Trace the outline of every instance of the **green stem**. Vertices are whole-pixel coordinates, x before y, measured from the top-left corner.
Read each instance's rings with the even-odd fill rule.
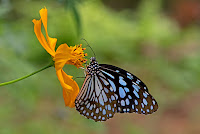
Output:
[[[14,83],[20,81],[29,77],[44,70],[48,68],[53,66],[54,65],[53,62],[51,63],[47,66],[42,68],[41,69],[30,74],[17,79],[10,81],[2,83],[0,83],[0,86],[2,86]]]

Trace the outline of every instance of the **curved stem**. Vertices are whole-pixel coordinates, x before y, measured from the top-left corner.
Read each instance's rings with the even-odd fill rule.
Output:
[[[2,83],[0,83],[0,86],[2,86],[14,83],[20,81],[29,77],[33,75],[46,69],[53,66],[55,64],[52,63],[47,66],[42,68],[37,71],[34,72],[30,74],[17,79],[10,81]]]

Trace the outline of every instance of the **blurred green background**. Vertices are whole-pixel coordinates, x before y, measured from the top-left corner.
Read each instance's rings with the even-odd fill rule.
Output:
[[[159,110],[155,113],[149,116],[134,114],[115,114],[114,118],[110,119],[105,122],[96,122],[89,120],[82,116],[73,108],[65,107],[62,95],[62,88],[57,78],[54,68],[50,68],[25,80],[6,86],[0,87],[0,134],[74,134],[78,133],[87,134],[119,134],[123,133],[130,134],[134,133],[141,134],[200,134],[200,89],[200,44],[200,1],[196,0],[106,0],[50,0],[46,1],[38,0],[0,0],[0,82],[5,82],[26,75],[47,65],[51,61],[51,57],[41,46],[34,33],[32,19],[40,19],[39,10],[45,6],[48,10],[48,32],[50,37],[58,38],[57,47],[62,43],[66,43],[69,45],[82,44],[86,47],[86,43],[80,39],[85,38],[96,53],[98,62],[110,64],[120,67],[131,72],[144,81],[159,104]],[[84,76],[83,70],[72,66],[66,65],[64,69],[66,73],[78,77]],[[77,78],[76,80],[80,88],[84,79]],[[91,49],[87,47],[86,51],[90,57],[93,56]]]

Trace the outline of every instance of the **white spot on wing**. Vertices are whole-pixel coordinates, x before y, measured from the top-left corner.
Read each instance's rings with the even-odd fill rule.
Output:
[[[132,86],[138,93],[140,88],[140,87],[133,82]]]
[[[93,106],[92,104],[89,109],[92,110]]]
[[[102,107],[99,107],[99,111],[102,111]]]
[[[113,79],[114,79],[114,76],[109,73],[105,71],[101,70],[103,73],[109,76]]]
[[[127,77],[131,80],[133,79],[133,76],[129,73],[127,73]]]
[[[99,97],[99,102],[103,107],[104,103],[102,96],[101,94]]]
[[[143,95],[146,99],[147,98],[147,94],[144,92],[143,91]]]
[[[150,109],[153,110],[153,106],[151,104]]]
[[[106,110],[104,108],[103,110],[103,115],[107,114],[106,113]]]
[[[146,105],[147,105],[147,101],[144,97],[143,99],[143,103]]]
[[[114,91],[115,93],[116,91],[116,87],[114,83],[113,84],[113,80],[112,82],[109,78],[108,80],[109,82],[112,87],[112,88]]]
[[[123,88],[121,87],[119,87],[119,94],[121,98],[123,98],[127,95],[126,94]]]
[[[128,84],[123,80],[125,79],[121,76],[119,76],[119,82],[122,86],[126,86]]]
[[[136,91],[135,89],[133,92],[136,97],[139,98],[139,95]]]
[[[142,102],[141,104],[142,108],[144,108],[144,104]]]
[[[117,70],[115,71],[118,73],[121,71]]]
[[[132,104],[132,109],[134,109],[134,104]]]
[[[131,99],[132,99],[131,95],[128,95],[128,98]]]
[[[111,99],[112,101],[116,99],[115,98],[112,94],[111,96]]]
[[[155,105],[155,101],[154,100],[152,101],[153,105]]]
[[[107,103],[108,99],[104,91],[102,91],[102,95],[105,103],[106,101]]]
[[[138,102],[135,98],[135,105],[138,105]]]
[[[136,82],[138,84],[141,82],[138,78]]]
[[[121,100],[121,106],[125,106],[125,101],[123,100]]]
[[[129,105],[130,103],[128,98],[126,98],[126,105]]]
[[[111,107],[108,103],[108,110],[111,110]]]
[[[105,87],[104,86],[104,91],[107,93],[109,93],[109,90]]]
[[[86,107],[89,108],[90,107],[90,103],[88,103]]]
[[[115,110],[116,109],[112,108],[112,111],[115,112]]]
[[[116,94],[114,94],[116,99],[118,99],[118,95]]]
[[[131,111],[129,110],[131,109],[127,108],[127,112]]]
[[[126,93],[131,91],[126,87],[124,87],[124,89]]]
[[[96,114],[100,113],[99,112],[99,108],[96,109]]]

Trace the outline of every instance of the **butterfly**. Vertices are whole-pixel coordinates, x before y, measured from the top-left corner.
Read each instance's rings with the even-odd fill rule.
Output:
[[[98,64],[95,57],[90,57],[90,64],[85,68],[86,73],[86,77],[83,84],[81,89],[75,100],[75,104],[76,110],[80,112],[80,114],[86,117],[95,121],[105,121],[113,117],[115,113],[132,113],[134,112],[140,114],[151,114],[158,110],[158,105],[156,101],[153,97],[149,92],[147,86],[138,78],[134,75],[122,69],[112,65],[104,64]]]

